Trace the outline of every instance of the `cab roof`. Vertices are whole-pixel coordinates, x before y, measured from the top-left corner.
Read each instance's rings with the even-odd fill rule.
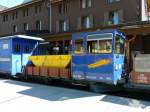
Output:
[[[108,29],[106,30],[99,30],[91,32],[82,32],[73,34],[72,37],[73,39],[83,37],[88,35],[99,34],[103,34],[107,33],[118,34],[123,36],[123,38],[125,38],[125,34],[119,30],[117,29]]]

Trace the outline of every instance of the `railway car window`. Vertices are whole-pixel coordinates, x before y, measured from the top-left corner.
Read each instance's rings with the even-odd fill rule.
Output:
[[[124,48],[125,50],[124,46],[125,48],[125,43],[123,38],[122,38],[118,35],[117,34],[115,41],[115,53],[118,54],[124,54]]]
[[[98,53],[112,53],[112,39],[107,39],[109,40],[101,40],[99,41],[98,50],[99,48]]]
[[[80,40],[75,40],[75,49],[74,53],[77,54],[83,54],[84,52],[83,43],[83,39],[78,39]]]
[[[97,48],[98,44],[97,41],[88,41],[88,52],[91,54],[96,54],[98,49]]]
[[[91,54],[97,54],[108,53],[112,53],[112,39],[106,39],[102,40],[98,40],[88,41],[88,45],[87,43],[88,47],[88,52]]]
[[[20,52],[20,45],[18,44],[16,44],[14,48],[15,52],[18,53]]]
[[[58,55],[59,53],[59,55],[63,54],[63,47],[62,42],[58,42],[56,41],[53,46],[53,53],[54,55]]]
[[[27,53],[31,52],[30,51],[29,46],[27,44],[24,48],[24,52]]]

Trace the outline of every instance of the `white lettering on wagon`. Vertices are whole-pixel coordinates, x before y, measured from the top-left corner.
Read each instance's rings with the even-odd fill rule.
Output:
[[[9,58],[1,58],[0,56],[0,61],[6,62],[10,62],[12,60]]]

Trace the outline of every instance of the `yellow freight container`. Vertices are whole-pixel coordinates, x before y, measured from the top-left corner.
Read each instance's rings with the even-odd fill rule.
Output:
[[[66,68],[71,62],[71,55],[43,55],[41,56],[29,56],[29,60],[32,61],[33,64],[38,67],[43,67],[41,66],[47,67],[62,68]]]

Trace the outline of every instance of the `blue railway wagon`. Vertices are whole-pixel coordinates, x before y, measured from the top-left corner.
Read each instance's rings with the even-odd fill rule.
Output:
[[[103,30],[105,31],[90,32],[77,34],[73,34],[72,39],[73,46],[72,63],[72,71],[73,79],[78,80],[85,80],[99,82],[116,85],[119,80],[121,80],[121,79],[124,74],[124,65],[125,51],[124,53],[125,45],[125,37],[123,33],[117,30]]]
[[[10,74],[11,76],[16,77],[14,76],[18,73],[22,73],[22,69],[24,65],[25,67],[28,62],[28,56],[30,56],[32,52],[32,51],[35,46],[39,41],[43,41],[43,39],[29,36],[21,35],[16,35],[14,36],[9,36],[0,38],[0,73]]]

